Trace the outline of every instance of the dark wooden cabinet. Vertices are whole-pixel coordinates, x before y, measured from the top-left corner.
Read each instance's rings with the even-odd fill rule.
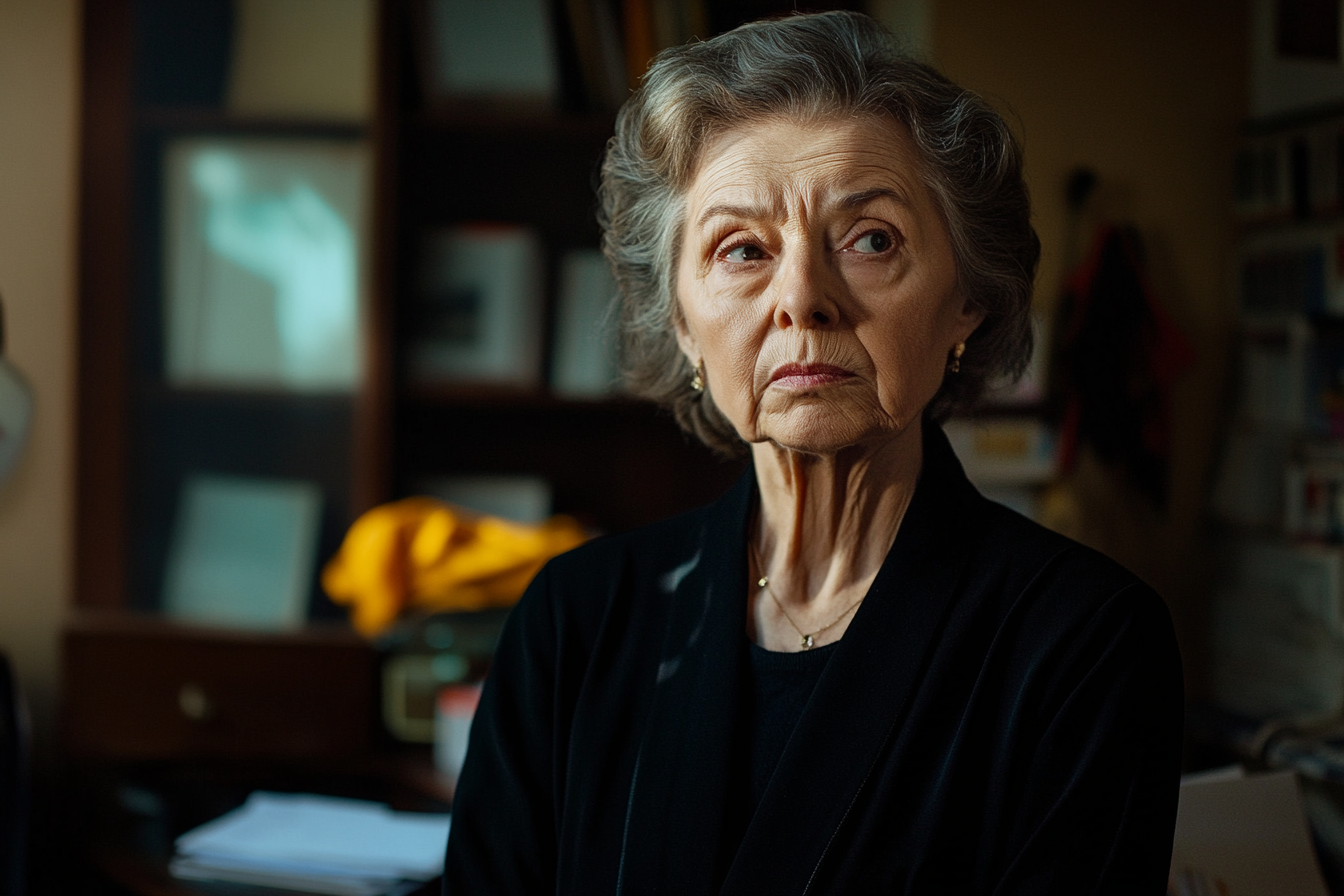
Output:
[[[64,744],[70,755],[85,759],[134,762],[188,758],[279,759],[355,757],[370,751],[374,729],[375,656],[372,647],[343,627],[328,625],[290,634],[259,633],[172,625],[160,620],[126,614],[84,614],[65,627],[62,648],[64,659]]]

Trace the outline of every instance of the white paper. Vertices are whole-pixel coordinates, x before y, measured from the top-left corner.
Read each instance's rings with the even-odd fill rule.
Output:
[[[204,861],[178,856],[170,860],[169,871],[175,877],[189,880],[220,881],[320,894],[324,896],[386,896],[398,890],[400,879],[341,875],[331,875],[311,872],[293,873],[242,867],[230,862],[223,863]]]
[[[1172,861],[1173,892],[1183,896],[1208,892],[1236,896],[1328,896],[1317,865],[1295,773],[1286,771],[1237,778],[1225,776],[1182,782]]]
[[[307,794],[282,794],[254,792],[242,807],[179,837],[176,844],[179,855],[194,862],[282,873],[337,877],[427,880],[441,873],[450,821],[449,815],[395,812],[383,804]]]

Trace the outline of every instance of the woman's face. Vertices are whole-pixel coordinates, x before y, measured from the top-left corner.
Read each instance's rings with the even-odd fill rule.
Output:
[[[920,179],[918,157],[902,125],[867,117],[802,121],[771,117],[721,135],[708,146],[689,190],[677,274],[679,345],[693,365],[703,362],[708,391],[742,437],[753,444],[768,440],[795,451],[823,454],[894,437],[916,420],[939,387],[955,345],[967,338],[983,318],[960,296],[950,239],[932,195]]]

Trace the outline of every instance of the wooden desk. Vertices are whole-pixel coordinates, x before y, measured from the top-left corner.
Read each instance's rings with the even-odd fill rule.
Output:
[[[64,632],[62,721],[65,829],[74,833],[90,884],[145,896],[280,893],[265,887],[177,881],[166,871],[176,836],[239,805],[254,789],[320,793],[382,802],[409,811],[447,811],[452,790],[433,768],[430,747],[395,743],[377,724],[378,654],[345,628],[311,628],[289,633],[259,633],[181,626],[158,618],[116,614],[84,614],[72,620]],[[436,883],[417,892],[437,893]]]

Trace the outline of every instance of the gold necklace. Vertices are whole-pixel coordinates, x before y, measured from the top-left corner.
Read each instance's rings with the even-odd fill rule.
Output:
[[[769,584],[769,579],[761,562],[753,540],[749,540],[749,549],[753,560],[760,574],[756,584],[768,593],[786,619],[800,637],[800,650],[805,651],[812,649],[815,645],[815,637],[835,626],[853,611],[863,600],[866,595],[862,595],[831,621],[809,634],[804,632],[792,618]]]

